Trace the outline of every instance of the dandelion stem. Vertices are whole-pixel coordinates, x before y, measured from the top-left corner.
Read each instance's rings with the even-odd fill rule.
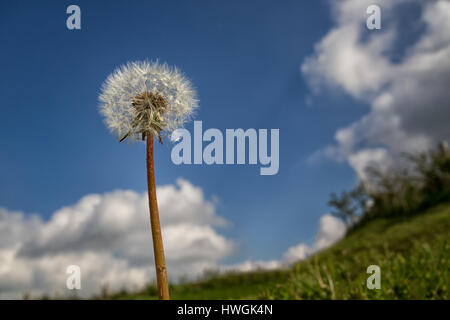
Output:
[[[154,145],[153,140],[153,135],[147,132],[147,154],[146,158],[147,168],[147,178],[150,214],[150,219],[153,242],[154,253],[156,269],[156,272],[159,300],[169,300],[169,292],[166,267],[161,230],[158,209],[157,203],[155,182],[153,149]]]

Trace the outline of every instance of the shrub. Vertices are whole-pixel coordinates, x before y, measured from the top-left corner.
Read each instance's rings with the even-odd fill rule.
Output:
[[[366,169],[368,179],[349,192],[345,191],[339,196],[332,192],[328,204],[336,209],[332,213],[344,221],[349,226],[349,230],[355,229],[371,220],[382,217],[407,217],[442,202],[450,200],[450,152],[446,142],[441,142],[437,149],[417,154],[405,154],[403,164],[394,169],[386,170],[373,166]]]

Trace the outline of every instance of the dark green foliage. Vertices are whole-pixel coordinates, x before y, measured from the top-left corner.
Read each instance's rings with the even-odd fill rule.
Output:
[[[357,188],[354,189],[349,192],[345,191],[339,196],[334,193],[331,194],[331,198],[328,203],[328,205],[333,207],[337,210],[332,212],[332,214],[338,217],[342,220],[349,226],[353,225],[357,220],[364,212],[366,207],[366,204],[369,199],[369,195],[365,191],[364,187],[361,183]]]

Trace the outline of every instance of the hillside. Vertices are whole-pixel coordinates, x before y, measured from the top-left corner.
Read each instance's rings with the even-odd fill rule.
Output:
[[[450,203],[445,203],[434,207],[418,215],[407,218],[377,219],[354,231],[338,243],[306,260],[300,262],[288,269],[275,271],[260,271],[247,273],[205,276],[201,281],[171,286],[171,299],[449,299],[450,274]],[[133,293],[122,292],[111,296],[106,294],[101,298],[112,299],[155,299],[157,295],[156,287],[150,284],[144,291]],[[366,268],[370,265],[378,265],[381,269],[381,290],[369,290],[366,286],[367,273]]]

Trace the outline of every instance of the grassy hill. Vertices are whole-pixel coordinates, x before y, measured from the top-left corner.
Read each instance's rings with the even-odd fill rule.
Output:
[[[338,243],[328,249],[316,254],[309,259],[298,263],[288,269],[273,271],[261,271],[220,275],[210,275],[199,281],[171,286],[171,299],[178,299],[449,299],[450,271],[450,203],[439,205],[413,217],[376,219],[353,231]],[[149,285],[144,291],[132,293],[123,292],[102,297],[110,299],[156,299],[157,291],[155,285]],[[381,289],[369,290],[366,286],[367,275],[366,270],[369,265],[378,265],[381,269]]]

